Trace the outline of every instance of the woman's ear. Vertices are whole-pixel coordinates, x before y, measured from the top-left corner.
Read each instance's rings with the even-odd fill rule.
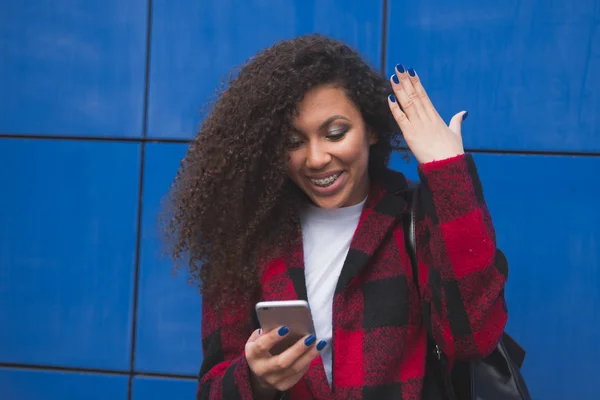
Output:
[[[368,133],[369,139],[369,145],[373,145],[377,143],[378,141],[378,137],[374,130],[375,129],[370,128]]]

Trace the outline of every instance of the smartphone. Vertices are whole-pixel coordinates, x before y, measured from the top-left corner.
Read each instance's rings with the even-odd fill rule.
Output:
[[[290,331],[286,336],[271,349],[271,354],[275,355],[280,354],[306,335],[315,335],[315,331],[311,314],[308,302],[301,300],[291,300],[289,301],[267,301],[257,303],[255,307],[260,326],[264,332],[268,332],[274,329],[278,329],[282,326],[286,326]]]

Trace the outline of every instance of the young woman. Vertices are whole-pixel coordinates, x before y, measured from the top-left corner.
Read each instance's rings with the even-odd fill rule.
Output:
[[[495,244],[495,234],[472,156],[464,154],[460,129],[467,112],[460,112],[446,125],[434,108],[414,70],[398,64],[389,82],[366,64],[356,52],[340,42],[317,35],[309,35],[278,43],[249,60],[222,92],[183,161],[171,191],[170,227],[175,259],[189,261],[189,270],[203,285],[202,337],[204,356],[199,378],[197,399],[273,399],[288,395],[292,399],[420,399],[425,388],[426,332],[422,314],[423,302],[431,307],[431,324],[436,342],[450,360],[480,358],[490,353],[500,339],[508,316],[503,292],[507,273],[506,260]],[[272,355],[269,350],[288,333],[287,327],[261,333],[253,311],[257,301],[305,299],[310,303],[317,337],[307,336],[279,355]],[[419,162],[420,196],[417,232],[419,277],[416,286],[404,242],[402,219],[407,210],[404,191],[408,185],[403,175],[387,168],[390,152],[399,147],[402,138]]]

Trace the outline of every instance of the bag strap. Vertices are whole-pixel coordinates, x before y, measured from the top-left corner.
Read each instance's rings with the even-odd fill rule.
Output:
[[[427,358],[432,357],[438,388],[447,400],[456,400],[453,386],[448,368],[448,364],[445,356],[439,347],[435,342],[432,331],[430,313],[430,304],[427,302],[423,302],[423,306],[422,315],[427,334]],[[406,192],[405,199],[408,211],[403,221],[404,227],[405,247],[411,262],[413,278],[416,287],[419,293],[418,270],[418,260],[416,240],[416,231],[419,185],[417,182],[409,182]]]
[[[407,194],[406,199],[408,212],[404,218],[405,246],[411,262],[413,277],[418,288],[418,273],[417,262],[416,239],[416,205],[418,201],[418,183],[414,182],[410,182],[406,191]]]
[[[418,200],[419,188],[419,184],[415,182],[410,182],[406,190],[407,196],[406,194],[407,207],[409,211],[404,219],[405,242],[405,246],[411,262],[413,278],[417,291],[419,287],[418,276],[418,260],[416,240],[416,227]],[[423,302],[423,319],[429,337],[433,341],[433,335],[431,326],[430,311],[430,304]],[[437,352],[438,352],[437,357],[441,358],[441,353],[436,344]]]
[[[419,288],[418,275],[418,260],[416,240],[416,226],[419,186],[418,182],[410,182],[406,191],[406,199],[408,211],[409,211],[404,219],[404,228],[405,246],[411,262],[412,272],[414,282],[417,289]],[[428,335],[433,339],[431,327],[430,312],[429,305],[424,303],[423,312],[423,317]]]

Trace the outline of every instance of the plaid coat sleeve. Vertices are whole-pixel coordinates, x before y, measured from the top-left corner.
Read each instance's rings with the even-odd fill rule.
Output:
[[[502,252],[496,248],[495,233],[490,214],[486,205],[477,171],[472,156],[467,154],[448,159],[419,165],[418,172],[422,183],[417,228],[419,283],[424,301],[430,308],[431,323],[434,339],[443,352],[451,359],[469,360],[485,357],[491,353],[502,336],[507,319],[507,311],[504,295],[504,287],[508,274],[507,262]]]
[[[237,309],[216,310],[211,299],[203,295],[202,312],[202,345],[204,358],[199,375],[199,382],[195,399],[200,400],[234,399],[249,400],[253,399],[250,381],[250,370],[244,352],[245,344],[252,333],[253,324],[251,310]]]

